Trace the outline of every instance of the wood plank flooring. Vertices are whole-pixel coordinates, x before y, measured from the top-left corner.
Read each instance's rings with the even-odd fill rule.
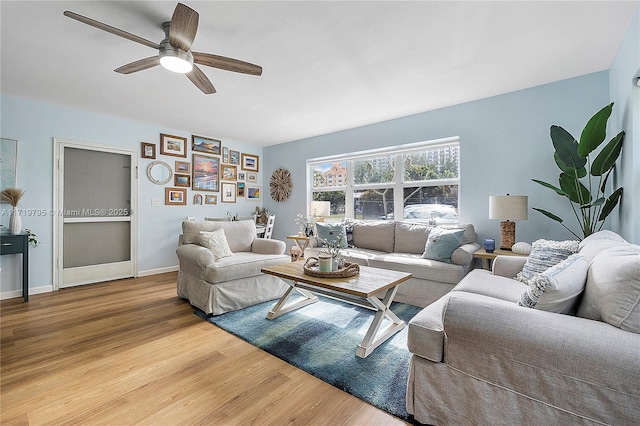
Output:
[[[197,424],[220,425],[256,424],[329,425],[403,425],[407,423],[325,383],[195,316],[189,303],[176,296],[176,272],[146,277],[95,284],[31,296],[27,304],[20,298],[0,301],[1,340],[0,345],[0,424],[5,425],[81,424],[86,425],[186,425]]]

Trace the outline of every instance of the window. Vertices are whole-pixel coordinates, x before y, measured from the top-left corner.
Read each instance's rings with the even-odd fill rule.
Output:
[[[337,221],[345,217],[365,220],[393,220],[396,216],[396,212],[403,212],[398,217],[402,219],[433,224],[458,223],[459,147],[458,137],[449,139],[407,145],[384,150],[376,150],[322,159],[308,160],[308,171],[310,183],[309,199],[315,201],[329,201],[331,204],[329,221]]]

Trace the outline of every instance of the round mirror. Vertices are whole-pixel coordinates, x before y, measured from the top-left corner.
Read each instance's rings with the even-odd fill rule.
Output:
[[[172,179],[173,173],[170,166],[166,163],[162,161],[154,161],[150,163],[147,169],[147,175],[150,181],[154,183],[159,185],[163,185],[167,183]]]

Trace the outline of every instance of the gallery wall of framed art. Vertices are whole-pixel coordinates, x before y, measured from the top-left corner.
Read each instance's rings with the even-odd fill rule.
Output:
[[[165,187],[165,205],[180,205],[209,206],[221,203],[235,203],[241,200],[254,201],[262,201],[258,177],[260,156],[249,152],[244,152],[232,146],[225,146],[222,140],[198,135],[191,135],[191,144],[188,143],[189,137],[161,133],[158,144],[146,141],[142,142],[140,158],[153,160],[166,164],[169,169],[173,168],[170,180],[160,181]],[[179,157],[182,159],[171,160],[162,156]],[[158,180],[152,180],[153,183],[160,184]]]

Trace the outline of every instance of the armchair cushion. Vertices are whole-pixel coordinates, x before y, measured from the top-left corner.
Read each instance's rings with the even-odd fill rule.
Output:
[[[562,262],[552,267],[540,274],[536,274],[530,281],[527,289],[523,294],[517,305],[553,312],[566,314],[573,312],[577,300],[584,290],[589,263],[582,255],[574,254]]]
[[[567,258],[572,254],[578,252],[579,244],[578,240],[560,241],[553,241],[541,239],[533,242],[532,250],[521,272],[516,275],[516,279],[520,281],[528,284],[536,273],[541,273],[553,266],[561,262]]]
[[[200,231],[201,245],[210,249],[213,254],[216,261],[222,258],[226,257],[233,256],[233,253],[230,249],[223,229],[219,229],[210,232],[208,231]]]
[[[582,317],[605,322],[623,330],[640,333],[640,246],[629,244],[625,244],[617,247],[612,247],[602,252],[591,262],[584,296],[577,314]]]

